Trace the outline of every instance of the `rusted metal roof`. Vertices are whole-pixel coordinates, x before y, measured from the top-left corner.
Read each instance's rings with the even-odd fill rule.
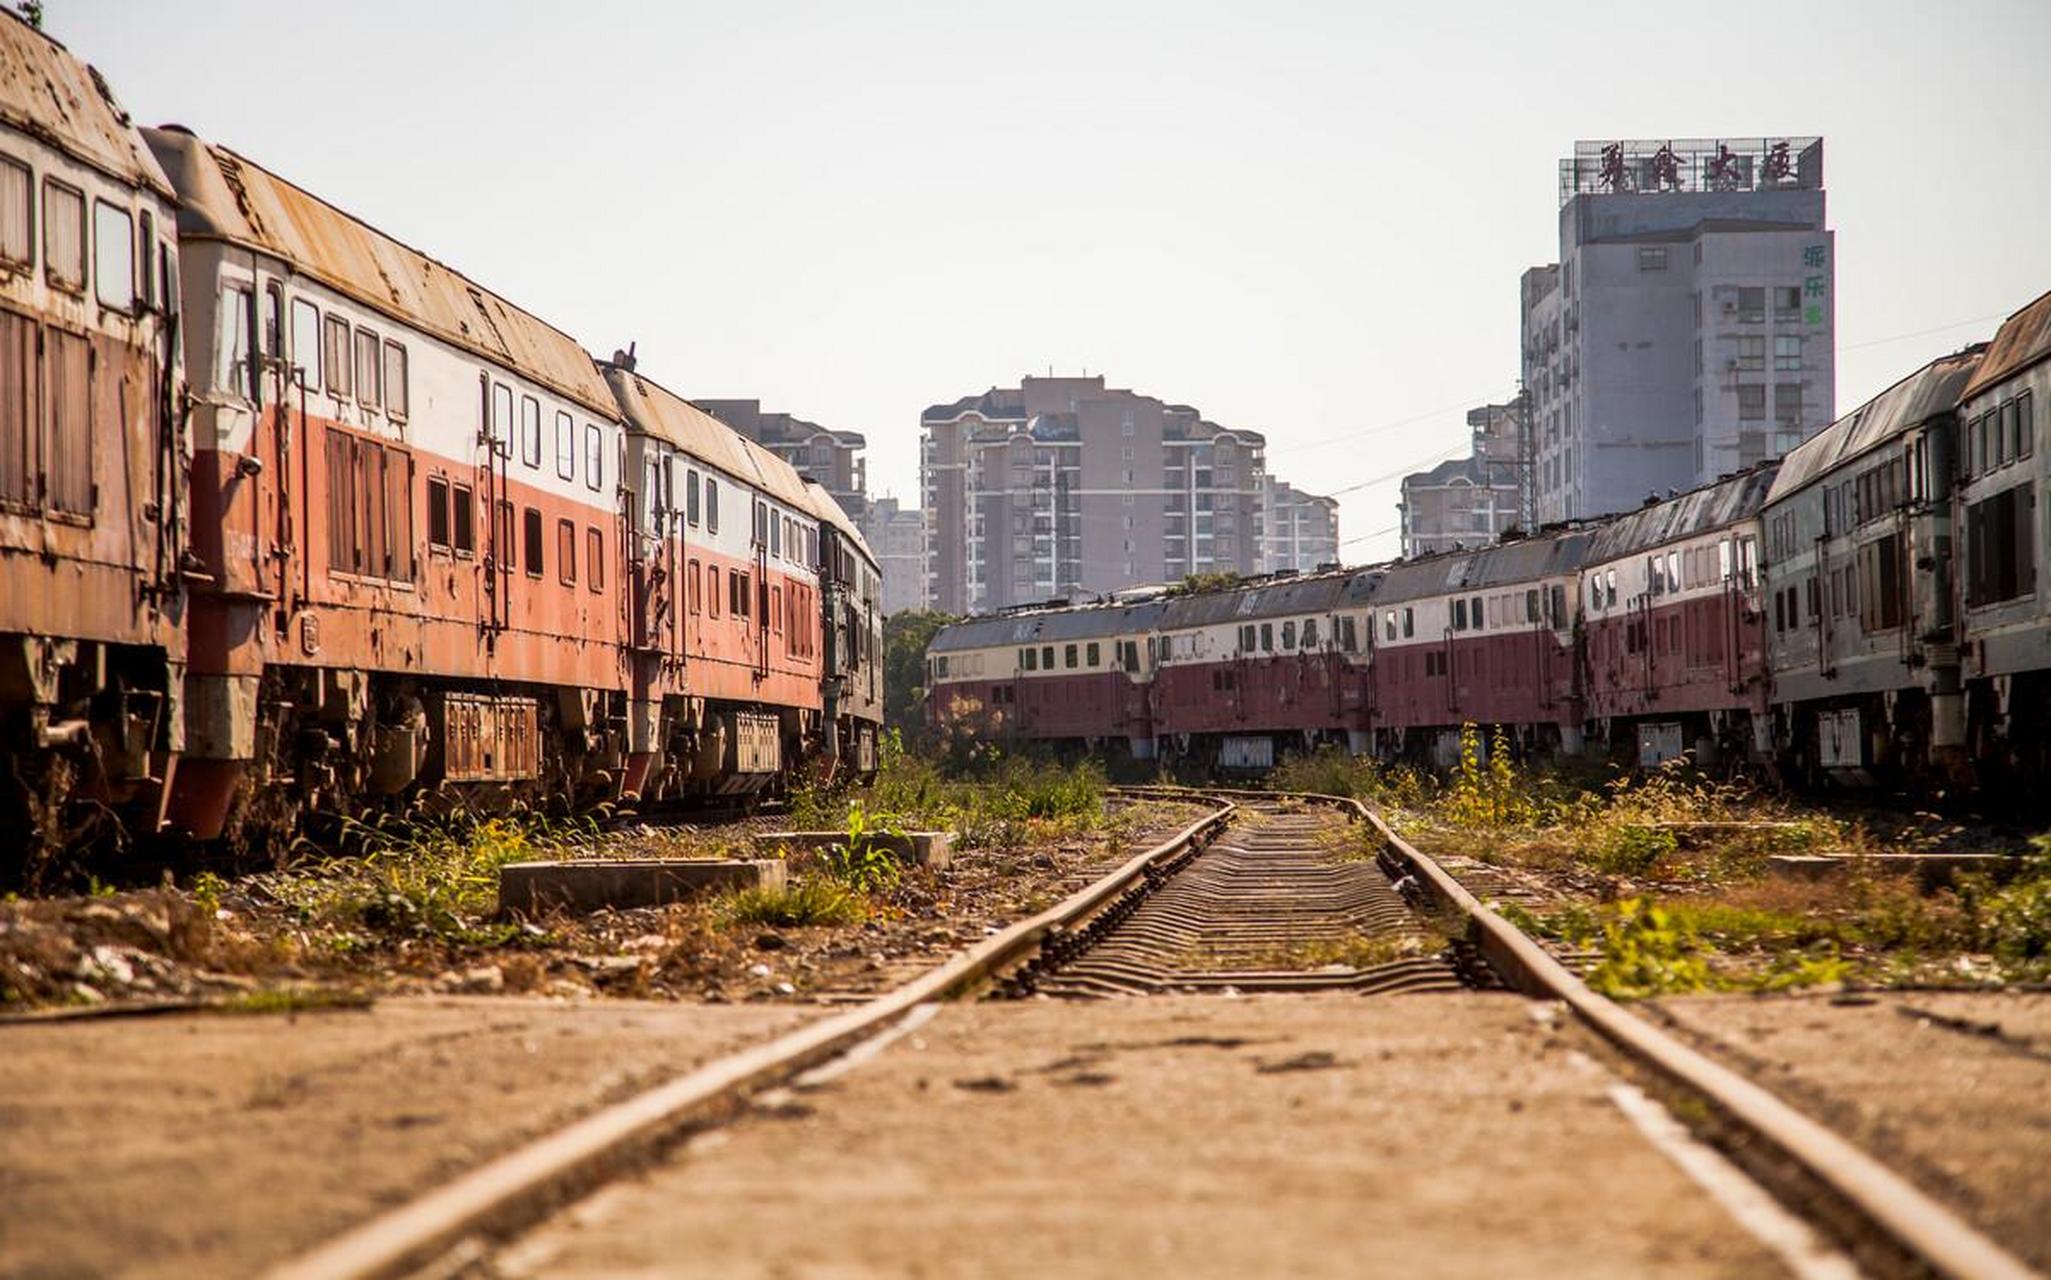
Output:
[[[1588,564],[1597,564],[1631,555],[1759,515],[1779,467],[1770,463],[1614,518],[1599,528],[1587,557]]]
[[[1349,571],[1330,572],[1278,578],[1211,591],[1167,597],[1160,625],[1165,629],[1183,629],[1231,623],[1244,619],[1327,612],[1339,608],[1353,574]]]
[[[880,563],[861,532],[830,492],[812,478],[802,478],[808,501],[806,509],[814,513],[822,525],[832,525],[858,549],[871,566],[880,572]]]
[[[1981,360],[1977,371],[1961,393],[1961,400],[1970,398],[2051,356],[2051,292],[2047,292],[2008,318],[2000,327]]]
[[[750,440],[675,393],[640,374],[611,363],[598,364],[619,413],[631,427],[660,440],[799,512],[814,512],[814,504],[801,477],[792,466],[770,450]]]
[[[1888,441],[1932,417],[1956,409],[1962,391],[1982,361],[1985,346],[1977,346],[1933,361],[1811,437],[1785,456],[1766,500],[1769,505],[1783,500],[1845,462]]]
[[[590,356],[574,339],[433,258],[398,241],[232,151],[176,127],[142,131],[183,202],[178,221],[181,237],[222,240],[273,255],[348,297],[548,387],[594,411],[617,421],[617,409]]]
[[[0,25],[0,120],[121,181],[170,197],[173,188],[134,125],[97,71],[7,9]]]
[[[1375,605],[1523,583],[1576,572],[1584,562],[1598,530],[1591,528],[1577,528],[1539,535],[1478,550],[1449,552],[1388,566],[1372,597]]]
[[[1134,635],[1159,629],[1165,601],[1152,601],[1134,605],[1098,604],[1041,610],[1026,610],[971,618],[942,627],[927,648],[929,653]]]

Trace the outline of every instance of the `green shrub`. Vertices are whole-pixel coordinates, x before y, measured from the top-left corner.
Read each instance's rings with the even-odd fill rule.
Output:
[[[782,927],[859,924],[868,917],[868,905],[860,895],[830,878],[809,879],[787,888],[739,890],[720,900],[715,908],[720,919],[726,923]]]

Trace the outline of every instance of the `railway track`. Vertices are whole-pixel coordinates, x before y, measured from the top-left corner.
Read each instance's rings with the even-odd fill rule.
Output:
[[[1010,992],[1080,997],[1203,991],[1274,992],[1345,989],[1368,993],[1460,989],[1461,971],[1372,861],[1337,856],[1335,848],[1348,834],[1337,814],[1270,802],[1249,802],[1229,831],[1185,862],[1103,935],[1072,955],[1026,967],[1007,987]]]
[[[639,1167],[685,1135],[743,1114],[751,1097],[771,1106],[876,1054],[932,1017],[940,1001],[991,992],[1081,997],[1210,991],[1447,990],[1463,985],[1462,966],[1441,954],[1374,960],[1379,948],[1428,947],[1430,925],[1454,924],[1449,955],[1477,957],[1518,993],[1551,1000],[1614,1048],[1628,1074],[1704,1122],[1715,1145],[1744,1154],[1748,1172],[1772,1165],[1777,1176],[1759,1180],[1882,1273],[2028,1278],[2031,1269],[1878,1160],[1767,1091],[1595,993],[1355,801],[1205,793],[1216,805],[1210,815],[1040,915],[1018,923],[872,1002],[705,1066],[545,1136],[271,1271],[295,1279],[457,1272],[488,1263],[492,1248],[621,1170]],[[1349,821],[1367,824],[1380,864],[1341,854],[1330,835]],[[1316,1069],[1329,1063],[1313,1053],[1263,1070]],[[1167,1044],[1220,1044],[1197,1035]],[[974,1079],[961,1087],[1013,1087]],[[1324,959],[1338,953],[1370,963]]]

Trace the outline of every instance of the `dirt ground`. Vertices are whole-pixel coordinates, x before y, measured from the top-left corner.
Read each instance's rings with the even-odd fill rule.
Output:
[[[0,1276],[224,1276],[250,1273],[478,1162],[688,1067],[798,1025],[822,1011],[791,1006],[718,1006],[439,997],[385,1001],[370,1009],[284,1016],[182,1014],[0,1026]]]
[[[2038,1268],[2051,1272],[2051,995],[2036,993],[1876,992],[1848,995],[1690,997],[1640,1005],[1638,1011],[1669,1024],[1896,1168]]]
[[[279,989],[377,995],[456,993],[707,1000],[854,999],[894,986],[953,952],[1053,903],[1112,867],[1202,816],[1202,806],[1150,801],[1102,832],[1051,833],[1026,847],[959,850],[945,871],[914,870],[872,902],[860,923],[777,927],[724,919],[717,900],[518,923],[480,921],[472,936],[418,929],[402,919],[342,932],[307,920],[282,899],[275,876],[229,882],[211,899],[174,886],[106,896],[0,902],[0,1012],[71,1005],[251,1001],[252,994]],[[615,854],[636,851],[631,834],[608,838]]]
[[[690,1143],[654,1172],[606,1190],[510,1247],[495,1260],[502,1276],[1331,1276],[1386,1275],[1767,1276],[1781,1267],[1635,1129],[1605,1093],[1614,1080],[1515,996],[1451,996],[1162,997],[1089,1003],[1031,1002],[948,1007],[863,1066]]]

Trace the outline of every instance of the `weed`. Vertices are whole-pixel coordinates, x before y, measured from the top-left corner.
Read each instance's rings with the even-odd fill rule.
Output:
[[[841,883],[825,878],[804,881],[790,888],[738,890],[716,902],[716,917],[730,925],[760,925],[778,927],[858,924],[868,917],[868,906],[864,899]]]
[[[1633,999],[1673,993],[1703,991],[1711,986],[1711,973],[1695,933],[1658,904],[1647,899],[1631,898],[1614,903],[1603,918],[1600,939],[1602,961],[1586,976],[1589,987],[1614,998]]]
[[[214,917],[221,907],[222,893],[227,884],[220,875],[210,870],[203,870],[194,878],[191,890],[193,902],[206,917]]]
[[[846,826],[846,842],[831,846],[821,855],[826,874],[857,894],[885,892],[896,887],[902,877],[902,866],[895,852],[884,838],[902,836],[902,826],[889,814],[872,814],[858,801],[850,806]]]

